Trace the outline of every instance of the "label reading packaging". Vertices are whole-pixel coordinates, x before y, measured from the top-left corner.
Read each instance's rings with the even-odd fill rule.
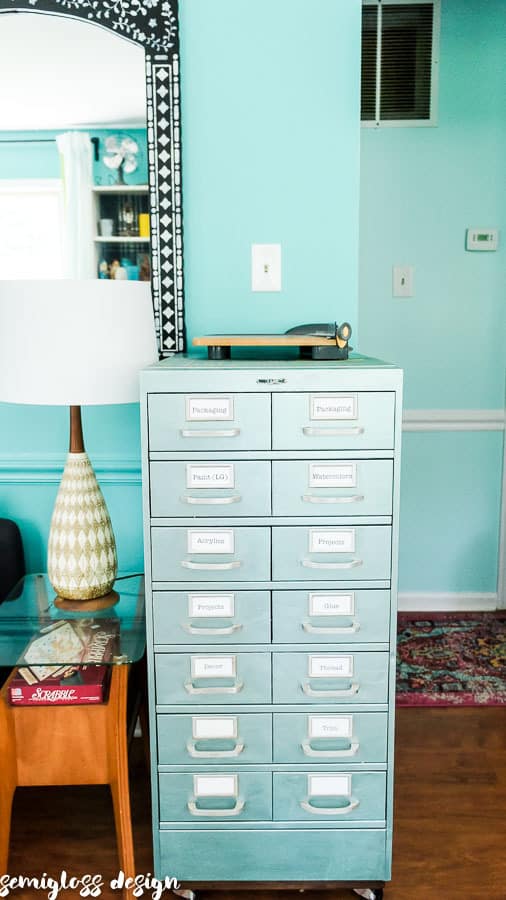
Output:
[[[354,614],[355,608],[355,597],[353,592],[349,593],[334,593],[330,594],[320,593],[309,593],[309,615],[313,617],[318,616],[350,616]]]
[[[326,553],[355,553],[355,529],[329,529],[323,530],[309,529],[309,552]]]
[[[309,464],[309,487],[332,488],[354,488],[357,484],[357,468],[355,463],[331,463],[327,464]]]
[[[349,395],[310,395],[310,416],[311,420],[348,420],[357,418],[357,411],[358,403],[356,394]]]
[[[192,735],[195,740],[216,739],[233,739],[237,738],[238,731],[237,726],[237,717],[230,717],[216,718],[215,717],[192,717]]]
[[[188,614],[190,618],[230,618],[234,616],[235,612],[235,595],[232,593],[216,594],[192,593],[188,595]]]
[[[234,488],[235,484],[234,469],[234,464],[228,464],[210,465],[206,464],[186,464],[186,488],[210,489],[221,489]]]
[[[186,421],[212,421],[217,420],[222,421],[229,420],[233,420],[234,416],[233,405],[233,399],[229,396],[191,396],[186,398]]]
[[[353,732],[353,716],[308,716],[308,734],[309,738],[322,738],[326,739],[341,738],[347,738],[351,739]]]
[[[222,775],[216,776],[212,775],[194,775],[194,793],[196,797],[233,797],[237,796],[237,775]]]
[[[308,669],[310,678],[332,678],[353,677],[353,655],[325,656],[314,656],[310,655],[308,658]]]
[[[193,679],[202,678],[235,678],[236,674],[236,656],[191,656],[191,675]]]
[[[334,796],[338,797],[351,795],[351,785],[352,775],[335,775],[308,775],[308,796],[312,797],[325,796]]]
[[[187,553],[215,554],[234,554],[234,532],[232,529],[222,530],[203,530],[189,529],[187,533]]]

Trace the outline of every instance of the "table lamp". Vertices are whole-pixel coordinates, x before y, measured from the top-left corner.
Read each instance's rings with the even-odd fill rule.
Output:
[[[158,360],[150,286],[145,282],[97,280],[21,281],[0,281],[0,401],[27,404],[64,405],[70,407],[70,440],[69,451],[52,517],[48,545],[48,576],[58,596],[68,601],[95,601],[94,609],[113,603],[111,592],[117,573],[116,546],[109,513],[84,446],[80,406],[139,402],[139,370]]]

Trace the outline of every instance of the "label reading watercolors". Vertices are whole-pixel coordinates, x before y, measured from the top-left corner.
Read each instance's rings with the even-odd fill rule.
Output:
[[[186,421],[197,421],[232,420],[234,417],[232,397],[212,396],[191,396],[186,398]]]
[[[232,775],[229,776],[225,775],[214,776],[203,775],[194,775],[194,793],[196,797],[233,797],[237,796],[237,775]]]
[[[309,552],[326,553],[355,553],[355,529],[342,529],[322,530],[310,529],[309,536]]]
[[[309,487],[332,488],[355,488],[357,483],[356,463],[336,464],[309,464]]]
[[[335,775],[308,775],[308,793],[309,797],[326,796],[324,797],[333,796],[351,796],[351,775]]]
[[[310,416],[311,420],[348,420],[357,418],[357,396],[353,394],[351,395],[311,395],[310,400]]]
[[[309,593],[309,615],[314,617],[317,616],[349,616],[354,614],[355,604],[354,593],[331,594]]]
[[[234,678],[236,674],[236,656],[191,656],[191,672],[192,678]]]
[[[309,738],[331,739],[344,738],[351,738],[353,731],[353,716],[308,716],[308,734]]]
[[[234,554],[234,532],[232,529],[222,530],[199,530],[189,529],[187,533],[187,552],[192,553],[215,554]]]
[[[237,737],[237,718],[233,717],[213,718],[215,717],[192,717],[192,732],[193,738],[197,740],[214,739],[220,738],[223,739],[233,739]]]
[[[234,616],[235,612],[235,595],[232,593],[216,594],[192,593],[188,595],[188,613],[190,618],[230,618]]]
[[[205,465],[188,464],[186,467],[186,488],[209,489],[207,488],[221,489],[234,488],[235,484],[234,469],[234,464],[218,465]]]
[[[353,656],[348,655],[338,656],[309,656],[309,662],[308,669],[310,678],[334,678],[351,677],[353,674]]]

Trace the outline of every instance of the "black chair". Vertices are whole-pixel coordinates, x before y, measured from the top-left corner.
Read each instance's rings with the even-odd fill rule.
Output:
[[[25,565],[24,554],[21,536],[18,526],[11,520],[0,517],[0,605],[8,594],[25,573]],[[0,687],[10,672],[9,668],[0,668]]]

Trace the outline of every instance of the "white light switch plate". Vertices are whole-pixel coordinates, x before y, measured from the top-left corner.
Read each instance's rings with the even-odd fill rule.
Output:
[[[408,298],[413,296],[414,290],[414,270],[413,266],[393,266],[393,296],[399,298]]]
[[[251,268],[252,274],[252,286],[251,288],[253,292],[278,292],[282,290],[281,267],[281,244],[252,244]]]

